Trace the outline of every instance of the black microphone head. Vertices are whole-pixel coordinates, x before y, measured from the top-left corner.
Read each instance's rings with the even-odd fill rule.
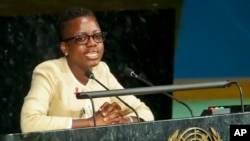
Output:
[[[127,77],[128,76],[135,78],[148,85],[149,86],[154,86],[152,83],[142,78],[136,74],[135,74],[133,70],[129,68],[125,68],[124,73]]]
[[[85,74],[88,78],[93,79],[95,78],[94,73],[93,75],[92,71],[88,70],[85,72]]]
[[[133,70],[129,68],[125,68],[124,71],[125,76],[133,77],[137,77],[137,73],[136,75]]]

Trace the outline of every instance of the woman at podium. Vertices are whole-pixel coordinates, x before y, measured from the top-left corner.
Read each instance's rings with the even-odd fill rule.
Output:
[[[33,71],[30,90],[24,100],[21,112],[21,119],[20,123],[22,132],[30,132],[50,130],[68,129],[89,127],[98,126],[105,126],[117,124],[125,124],[133,122],[146,121],[152,121],[154,118],[152,113],[148,106],[133,95],[129,95],[116,97],[107,97],[83,99],[77,99],[76,94],[80,92],[98,91],[118,89],[124,89],[122,87],[114,76],[110,71],[108,66],[105,62],[101,61],[104,51],[104,41],[107,33],[102,31],[96,18],[92,11],[84,8],[71,8],[66,11],[60,17],[58,21],[58,32],[60,43],[60,48],[64,56],[60,58],[45,61],[37,65]],[[90,72],[90,76],[86,75],[86,72]]]

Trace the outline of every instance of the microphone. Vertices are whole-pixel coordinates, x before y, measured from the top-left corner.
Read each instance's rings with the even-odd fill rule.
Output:
[[[154,86],[152,83],[142,78],[136,74],[133,70],[129,68],[125,68],[124,70],[124,74],[127,76],[129,76],[139,80],[140,81],[148,85],[149,86]],[[174,100],[179,103],[184,105],[189,111],[192,117],[194,117],[193,112],[189,106],[185,103],[177,99],[170,94],[166,92],[165,93],[161,93],[163,94]]]
[[[124,71],[125,76],[129,76],[137,79],[141,81],[142,82],[143,82],[149,86],[154,86],[151,82],[147,81],[144,79],[143,79],[136,74],[133,70],[129,68],[125,68]]]
[[[93,73],[91,73],[93,72],[89,70],[85,72],[85,74],[89,79],[93,79],[94,80],[104,88],[107,90],[110,90],[108,88],[97,79],[95,77]]]
[[[93,79],[94,80],[104,88],[109,91],[109,89],[97,79],[95,77],[92,71],[89,70],[85,72],[85,74],[89,79]],[[137,112],[134,108],[129,105],[119,97],[118,96],[114,96],[119,100],[125,105],[133,111],[136,115],[138,122],[140,122],[140,120]]]

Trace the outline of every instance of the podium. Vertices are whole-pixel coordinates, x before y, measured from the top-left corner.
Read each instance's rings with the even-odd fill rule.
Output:
[[[74,129],[61,130],[51,131],[38,132],[24,133],[6,134],[1,136],[1,141],[181,141],[193,138],[204,138],[209,141],[229,141],[230,135],[230,125],[235,124],[239,125],[243,125],[250,124],[250,112],[246,112],[242,113],[236,113],[220,115],[209,116],[193,117],[177,119],[162,120],[156,121],[127,124],[108,126],[103,126],[86,128]]]

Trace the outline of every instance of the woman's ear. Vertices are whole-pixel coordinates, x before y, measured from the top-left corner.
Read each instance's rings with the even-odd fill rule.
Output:
[[[68,56],[68,47],[66,43],[64,42],[60,42],[60,48],[62,52],[65,56]]]

